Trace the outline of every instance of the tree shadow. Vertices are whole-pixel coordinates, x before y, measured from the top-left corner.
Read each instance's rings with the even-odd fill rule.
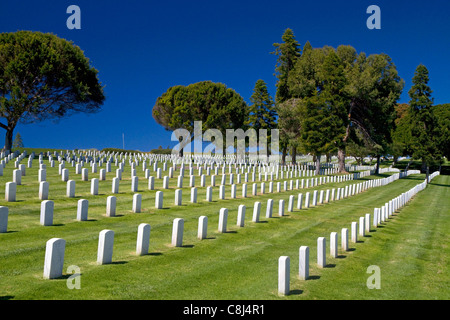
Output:
[[[437,186],[448,187],[446,188],[450,187],[450,185],[447,185],[435,183],[430,182],[429,184],[432,185]]]

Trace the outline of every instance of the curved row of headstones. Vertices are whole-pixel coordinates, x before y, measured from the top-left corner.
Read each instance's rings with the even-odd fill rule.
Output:
[[[311,192],[306,192],[304,200],[302,192],[298,196],[297,209],[307,208],[328,202],[342,199],[362,192],[369,188],[383,186],[404,176],[408,176],[408,172],[403,174],[395,174],[389,177],[367,181],[350,185],[344,187],[322,190],[313,190],[311,199]],[[41,201],[40,221],[41,225],[48,226],[53,224],[54,201],[48,200],[49,186],[47,181],[40,182],[39,195]],[[77,220],[82,221],[86,221],[88,216],[88,200],[84,199],[79,199],[77,206]],[[108,196],[106,200],[106,216],[109,217],[115,216],[117,200],[116,196]],[[133,194],[132,210],[135,214],[141,212],[142,200],[142,194]],[[0,233],[6,232],[8,220],[8,207],[1,207],[4,213],[0,215]],[[15,202],[15,189],[16,187],[14,182],[6,182],[5,197]],[[164,195],[163,191],[156,191],[155,198],[155,209],[162,209],[164,205]],[[178,206],[182,206],[182,189],[175,189],[174,205]],[[75,182],[72,180],[68,180],[67,196],[71,197],[75,197]],[[95,195],[98,194],[98,179],[95,178],[91,180],[91,194]],[[191,187],[190,203],[197,203],[197,187]],[[209,185],[206,189],[206,201],[211,202],[213,198],[212,194],[213,188]],[[225,185],[219,185],[219,200],[225,200]],[[288,211],[292,211],[294,206],[295,196],[290,195],[288,205]],[[231,184],[231,199],[236,199],[236,184]],[[242,184],[242,198],[247,197],[247,183]],[[113,179],[113,191],[118,190],[118,185],[119,181],[117,177]],[[256,197],[258,188],[257,183],[253,183],[252,194]],[[265,194],[265,182],[261,182],[261,194]],[[269,192],[273,193],[273,182],[269,182]],[[284,191],[288,191],[287,185],[287,181],[284,181]],[[277,184],[277,191],[281,192],[280,185],[280,181]],[[131,185],[137,187],[137,177],[135,177],[136,182]],[[292,191],[293,180],[291,180],[290,186]],[[299,185],[297,179],[296,184],[297,190]]]
[[[47,241],[44,265],[44,278],[50,279],[62,277],[65,247],[65,240],[60,238],[53,238]],[[426,187],[425,181],[390,201],[388,206],[380,214],[379,208],[374,208],[373,226],[377,227],[383,222],[390,218],[394,212],[400,209],[417,193]],[[99,233],[97,264],[107,264],[112,262],[112,258],[114,238],[114,231],[105,229]],[[290,258],[282,255],[279,259],[278,278],[278,292],[284,295],[289,294],[290,270]],[[150,237],[150,225],[144,223],[139,225],[136,247],[136,255],[144,255],[148,253]],[[351,222],[351,241],[356,243],[358,235],[364,237],[366,232],[370,232],[370,214],[367,214],[359,219],[359,229],[358,222]],[[309,247],[301,246],[299,250],[299,278],[306,281],[309,277]],[[171,243],[173,247],[181,247],[183,242],[184,218],[175,218],[173,222]],[[326,237],[318,237],[317,242],[317,263],[320,268],[326,267]],[[223,233],[227,232],[228,208],[221,208],[219,214],[218,232]],[[208,216],[201,216],[198,220],[198,239],[205,239],[207,235]],[[333,231],[330,235],[330,255],[336,259],[338,252],[338,233]],[[238,208],[237,224],[240,228],[244,226],[246,206],[241,204]],[[348,251],[348,228],[341,228],[341,246],[344,251]],[[254,202],[252,221],[258,223],[261,207],[261,202]],[[266,218],[271,218],[273,209],[273,199],[267,200]],[[280,217],[284,216],[284,209],[285,201],[280,199],[278,213]],[[290,196],[288,210],[292,211],[292,196]],[[440,173],[436,172],[431,175],[430,180]]]
[[[301,188],[319,185],[330,182],[339,182],[351,180],[355,180],[370,174],[368,171],[340,176],[328,176],[305,179],[295,179],[295,188],[299,189],[301,184]],[[25,168],[13,170],[13,181],[5,184],[5,201],[12,202],[16,200],[17,186],[21,184],[21,177],[25,175]],[[39,198],[42,200],[48,200],[49,185],[46,179],[46,170],[45,165],[41,164],[41,168],[38,172],[39,190]],[[59,172],[63,181],[67,182],[67,197],[75,197],[75,180],[69,180],[69,174],[68,169],[61,167]],[[91,178],[91,194],[98,195],[99,181],[106,180],[106,173],[105,169],[100,169],[100,178]],[[122,169],[116,169],[116,177],[112,178],[112,193],[118,193],[120,180],[122,180]],[[138,192],[139,178],[132,171],[131,182],[131,191]],[[146,174],[146,179],[148,179],[148,190],[155,190],[155,177]],[[89,181],[87,168],[81,169],[81,181]],[[170,176],[163,176],[162,189],[168,189]],[[177,180],[177,188],[183,188],[183,175],[180,174]],[[200,187],[206,187],[206,178],[203,173],[200,177]],[[189,187],[195,187],[195,176],[190,174],[189,181]],[[211,186],[216,186],[216,175],[211,175]],[[227,174],[223,174],[221,180],[221,185],[226,185]],[[234,184],[234,174],[230,174],[229,179],[230,186]],[[269,181],[269,192],[273,192],[273,181]],[[241,175],[237,173],[237,184],[241,184]],[[245,173],[244,183],[249,183],[248,174]],[[281,182],[277,182],[277,191],[279,192],[281,188]],[[261,189],[263,193],[265,190],[265,183],[261,183]],[[293,184],[294,180],[290,180],[290,189],[293,189]],[[284,190],[287,190],[287,181],[284,181]],[[255,181],[255,173],[253,173],[252,180]],[[260,175],[259,180],[262,180]]]
[[[393,213],[399,210],[407,204],[412,198],[416,194],[425,188],[427,182],[425,181],[389,201],[380,208],[374,208],[372,227],[377,228],[382,222],[386,222],[392,217]],[[290,256],[280,256],[278,262],[278,293],[281,295],[288,295],[290,292]],[[351,241],[355,244],[358,240],[358,236],[365,237],[371,230],[370,224],[371,216],[368,212],[357,221],[351,222]],[[307,280],[309,277],[309,246],[300,246],[299,251],[299,280]],[[326,267],[326,237],[317,237],[317,265],[320,269]],[[338,232],[330,232],[330,257],[337,258],[338,253]],[[348,242],[349,238],[348,228],[341,228],[341,247],[344,252],[349,250]],[[435,172],[429,176],[429,181],[438,175],[440,172]]]

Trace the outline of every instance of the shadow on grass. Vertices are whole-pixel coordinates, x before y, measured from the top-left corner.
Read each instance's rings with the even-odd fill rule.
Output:
[[[14,298],[14,296],[8,296],[10,295],[6,296],[0,296],[0,300],[10,300]]]
[[[297,290],[290,290],[288,295],[299,295],[303,293],[303,290],[295,289]]]
[[[434,186],[449,187],[450,187],[450,185],[439,184],[430,182],[429,184]]]

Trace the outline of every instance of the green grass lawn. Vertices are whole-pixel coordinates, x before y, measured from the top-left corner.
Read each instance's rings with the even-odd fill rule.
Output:
[[[129,164],[125,168],[118,195],[116,217],[106,217],[106,197],[111,194],[111,180],[115,175],[115,167],[100,184],[99,196],[90,196],[90,182],[83,182],[69,163],[69,179],[76,180],[76,198],[65,197],[66,183],[60,180],[57,166],[51,169],[47,162],[47,179],[50,183],[50,199],[55,201],[54,225],[45,227],[39,224],[40,202],[38,197],[37,164],[36,159],[18,187],[17,203],[5,202],[3,198],[6,181],[12,181],[13,162],[8,163],[0,180],[0,205],[9,207],[8,233],[0,234],[0,298],[25,300],[36,299],[140,299],[239,300],[256,299],[260,300],[335,299],[449,299],[448,243],[450,192],[450,176],[437,176],[430,185],[390,219],[355,244],[350,242],[350,251],[344,252],[339,248],[339,257],[334,259],[329,256],[329,234],[334,231],[340,233],[342,227],[350,229],[351,222],[385,203],[423,181],[425,175],[414,175],[342,200],[306,209],[287,212],[288,195],[327,189],[353,183],[353,181],[326,184],[318,187],[260,195],[258,181],[258,196],[251,196],[251,181],[248,187],[248,198],[241,198],[241,184],[237,189],[238,199],[230,199],[230,185],[226,187],[226,200],[218,200],[218,186],[213,189],[213,202],[205,202],[205,188],[198,187],[198,204],[190,203],[189,178],[184,179],[183,206],[173,206],[176,178],[170,180],[171,189],[164,191],[164,209],[154,209],[155,191],[149,191],[140,166],[136,170],[139,177],[139,192],[143,197],[141,213],[132,213],[132,196]],[[46,241],[54,237],[66,239],[63,278],[51,280],[42,279]],[[96,261],[99,231],[109,229],[115,232],[113,263],[109,265],[97,265]],[[278,258],[283,255],[291,256],[291,295],[279,296],[277,292]],[[137,229],[140,223],[151,224],[150,253],[145,256],[135,256]],[[310,279],[306,281],[298,279],[298,250],[303,244],[310,247]],[[185,219],[183,247],[177,248],[171,246],[172,221],[176,218]],[[316,242],[318,237],[327,237],[327,268],[316,268]],[[367,289],[366,282],[368,277],[367,268],[371,265],[379,266],[381,273],[381,289]],[[76,222],[77,200],[89,199],[89,221]],[[80,289],[68,289],[67,282],[72,280],[66,269],[75,264],[80,270]],[[197,240],[198,218],[203,215],[208,217],[208,239]],[[228,208],[228,232],[222,234],[217,231],[220,208]],[[236,226],[237,212],[239,204],[246,205],[245,227]],[[260,223],[251,222],[254,201],[262,202]],[[265,218],[266,203],[269,198],[274,199],[273,218]],[[285,217],[278,217],[278,199],[284,199],[286,203]],[[157,190],[162,187],[162,179],[155,182]],[[388,176],[383,175],[364,178],[373,179]],[[99,175],[89,172],[90,179]],[[196,186],[200,179],[196,176]]]

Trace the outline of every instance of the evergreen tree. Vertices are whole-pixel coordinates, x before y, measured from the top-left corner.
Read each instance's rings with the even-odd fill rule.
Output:
[[[21,137],[20,133],[17,133],[13,142],[13,148],[23,148],[24,146],[23,141]]]
[[[249,110],[250,111],[248,120],[246,124],[256,130],[263,129],[271,129],[276,128],[276,120],[277,114],[274,107],[274,102],[272,98],[268,92],[266,83],[260,79],[256,82],[253,92],[252,96],[250,98],[251,103]]]
[[[289,73],[294,67],[297,60],[301,55],[300,50],[300,46],[296,39],[292,30],[287,28],[282,36],[283,43],[274,43],[275,50],[273,54],[277,55],[277,65],[275,70],[278,81],[276,87],[277,85],[276,100],[277,104],[283,102],[287,100],[291,97],[290,94],[288,84]]]
[[[296,39],[292,30],[287,28],[282,36],[283,43],[274,43],[275,51],[271,53],[277,55],[277,64],[275,70],[275,74],[278,80],[276,85],[277,89],[275,99],[278,114],[283,113],[279,109],[283,103],[290,99],[291,97],[288,81],[289,75],[295,64],[301,54],[300,50],[300,46]],[[290,127],[285,130],[280,130],[280,146],[282,153],[282,163],[284,165],[288,147],[290,143],[289,138],[282,132],[290,131]]]
[[[410,99],[411,125],[411,132],[412,140],[411,145],[413,158],[422,159],[422,172],[426,173],[428,179],[428,170],[430,162],[442,158],[442,153],[438,147],[439,128],[437,119],[433,112],[432,104],[433,106],[432,90],[428,85],[429,77],[429,73],[426,67],[421,64],[416,69],[412,82],[413,84],[409,92]]]
[[[274,102],[272,98],[269,94],[266,83],[260,79],[256,83],[253,92],[252,96],[250,98],[251,104],[249,108],[249,116],[246,122],[246,126],[255,129],[258,135],[260,129],[267,129],[267,143],[271,142],[271,130],[277,128],[277,121],[276,123],[277,114],[275,110]],[[270,155],[270,150],[266,150],[268,151],[267,155]]]

